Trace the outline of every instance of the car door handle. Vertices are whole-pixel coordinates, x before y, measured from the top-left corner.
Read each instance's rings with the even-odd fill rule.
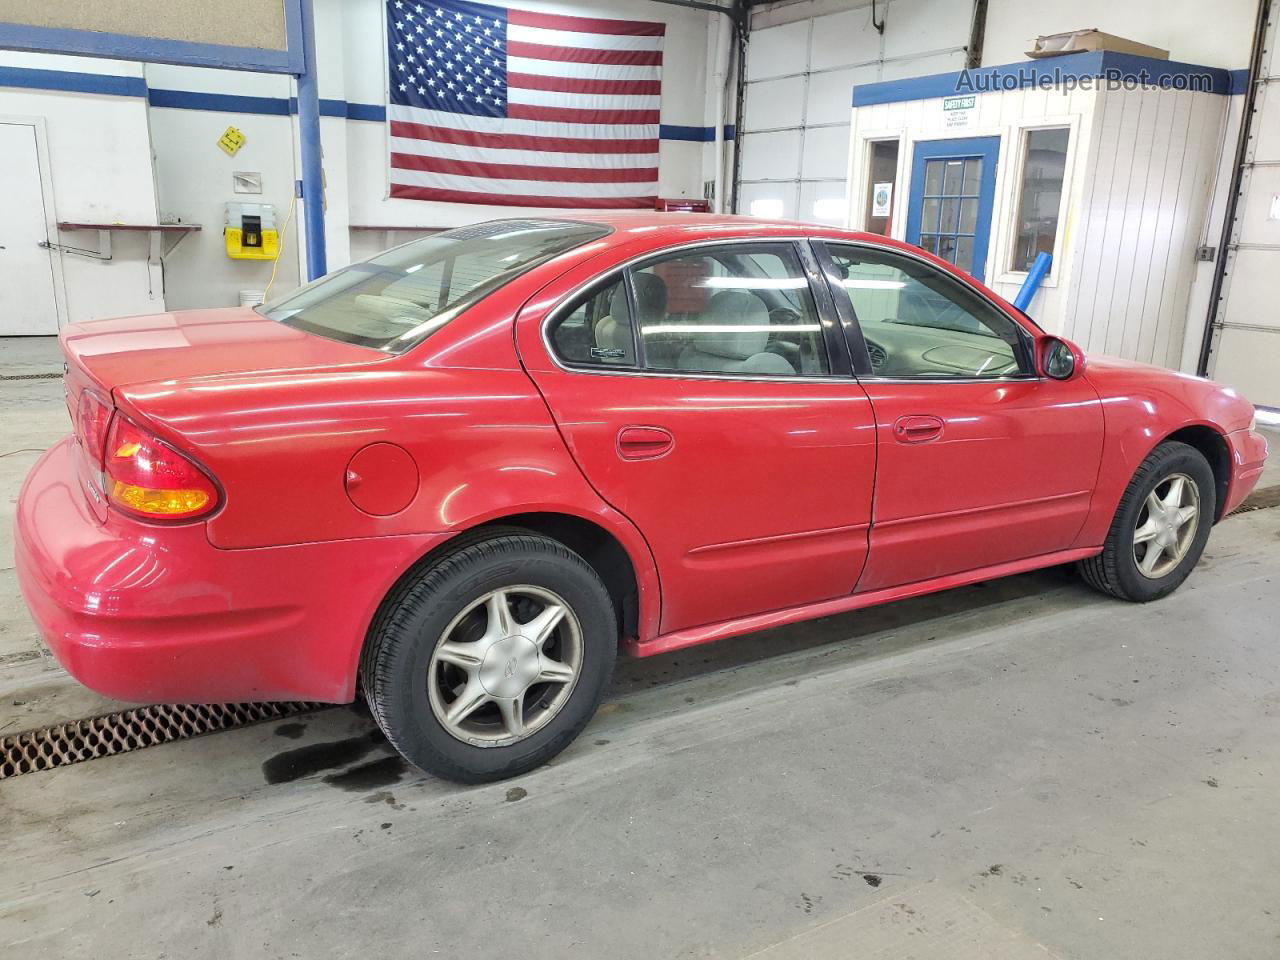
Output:
[[[629,426],[621,429],[617,435],[617,453],[623,460],[636,460],[655,459],[668,453],[674,446],[675,441],[673,435],[664,428],[651,426]]]
[[[894,434],[897,441],[903,443],[918,443],[932,441],[943,435],[944,421],[936,416],[918,415],[900,417],[895,423]]]

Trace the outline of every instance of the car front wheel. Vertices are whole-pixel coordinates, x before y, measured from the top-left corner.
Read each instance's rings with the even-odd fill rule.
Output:
[[[1124,493],[1100,555],[1081,561],[1079,567],[1086,582],[1100,591],[1129,601],[1144,602],[1167,596],[1185,580],[1203,553],[1216,513],[1215,483],[1212,471],[1205,457],[1195,448],[1179,442],[1166,442],[1157,447],[1142,463]]]
[[[507,778],[542,764],[563,750],[590,720],[602,698],[616,658],[617,628],[612,602],[597,573],[581,557],[554,540],[515,530],[464,545],[400,585],[374,626],[362,663],[362,686],[373,715],[393,746],[413,764],[449,780],[473,783]]]

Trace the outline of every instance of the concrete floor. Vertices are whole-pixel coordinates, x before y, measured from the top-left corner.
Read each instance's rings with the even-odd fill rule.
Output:
[[[512,782],[469,789],[441,783],[404,766],[359,711],[341,708],[0,782],[0,955],[26,958],[403,956],[681,958],[1276,958],[1280,949],[1280,727],[1280,509],[1239,514],[1218,526],[1196,575],[1171,599],[1141,607],[1102,599],[1062,569],[1017,577],[622,666],[607,703],[581,739],[553,764]],[[20,477],[65,424],[58,381],[0,381],[0,481],[6,513],[0,522],[0,734],[110,708],[43,659],[12,579],[10,519]],[[51,364],[37,345],[0,342],[0,375]]]

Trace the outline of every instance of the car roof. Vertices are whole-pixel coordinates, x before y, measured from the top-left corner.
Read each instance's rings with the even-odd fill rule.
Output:
[[[610,227],[617,234],[649,234],[661,230],[668,230],[681,235],[702,232],[713,235],[767,236],[784,233],[878,241],[885,240],[884,236],[830,226],[795,221],[762,219],[744,216],[723,214],[666,212],[636,210],[628,211],[586,212],[560,216],[538,217],[542,219],[598,224]]]

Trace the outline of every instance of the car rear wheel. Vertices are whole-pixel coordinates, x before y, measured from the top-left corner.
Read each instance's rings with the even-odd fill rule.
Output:
[[[406,581],[388,601],[372,632],[362,660],[362,687],[372,713],[393,746],[412,763],[443,778],[470,783],[503,779],[539,766],[563,750],[585,726],[600,703],[617,655],[617,624],[609,594],[593,568],[578,555],[554,540],[515,530],[465,544]]]
[[[1079,568],[1086,582],[1104,593],[1130,601],[1145,602],[1168,595],[1185,580],[1201,556],[1216,514],[1215,484],[1212,471],[1205,457],[1195,448],[1179,442],[1167,442],[1157,447],[1142,463],[1124,493],[1101,554],[1080,562]]]

